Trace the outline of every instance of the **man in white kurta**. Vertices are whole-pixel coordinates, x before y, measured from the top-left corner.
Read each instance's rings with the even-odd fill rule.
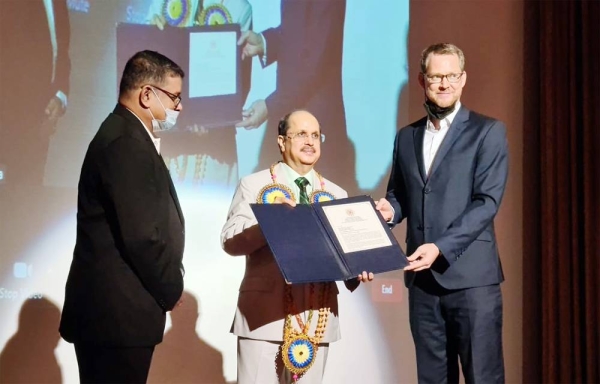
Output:
[[[285,317],[292,314],[291,323],[295,329],[300,330],[296,313],[305,324],[309,319],[310,308],[314,308],[315,297],[320,300],[318,306],[331,308],[325,330],[320,341],[314,364],[308,371],[299,377],[302,383],[321,383],[324,372],[329,343],[336,341],[340,338],[337,298],[338,291],[335,282],[311,284],[301,284],[287,285],[260,230],[249,204],[257,202],[264,187],[274,183],[282,184],[292,192],[290,198],[279,196],[271,199],[270,203],[286,203],[294,206],[300,202],[301,191],[296,181],[300,177],[307,179],[306,192],[309,196],[314,190],[324,190],[339,199],[347,197],[346,191],[317,173],[313,168],[320,156],[321,134],[319,124],[315,117],[307,111],[296,111],[289,114],[280,121],[277,141],[283,160],[270,168],[242,178],[235,193],[221,236],[224,251],[233,256],[246,255],[246,271],[239,290],[238,304],[231,332],[238,336],[238,384],[253,383],[288,383],[293,381],[293,375],[283,365],[280,351],[283,341]],[[347,289],[354,290],[361,281],[371,280],[374,275],[364,272],[355,280],[346,282]],[[317,326],[318,307],[314,311],[307,334],[314,337]],[[290,313],[291,303],[287,300],[286,287],[291,290],[295,313]]]

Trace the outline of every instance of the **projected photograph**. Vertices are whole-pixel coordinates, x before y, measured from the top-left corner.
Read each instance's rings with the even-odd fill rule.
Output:
[[[229,256],[222,249],[220,236],[237,184],[242,177],[267,168],[281,159],[277,143],[278,121],[291,110],[306,109],[318,119],[323,139],[316,171],[345,189],[350,195],[373,194],[374,198],[383,195],[390,170],[394,137],[399,126],[407,123],[407,109],[409,0],[383,0],[378,2],[275,0],[1,0],[1,84],[6,93],[0,112],[0,382],[79,382],[74,346],[60,339],[57,330],[65,294],[65,286],[75,244],[78,182],[85,152],[101,124],[117,105],[120,78],[126,61],[138,51],[150,48],[169,57],[185,71],[180,116],[174,129],[160,133],[161,154],[174,183],[185,219],[185,289],[183,305],[167,317],[164,340],[155,350],[148,382],[232,383],[236,381],[236,338],[230,332],[246,258]],[[402,273],[390,273],[351,294],[339,283],[340,340],[330,346],[325,382],[411,382],[416,376]],[[248,32],[260,35],[266,48],[261,56],[243,50]],[[36,370],[19,371],[17,361],[36,361]]]

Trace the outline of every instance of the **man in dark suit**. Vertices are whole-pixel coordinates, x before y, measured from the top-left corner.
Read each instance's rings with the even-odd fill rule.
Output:
[[[162,341],[167,311],[172,310],[180,299],[183,289],[183,275],[184,221],[176,193],[167,169],[160,155],[160,140],[154,137],[155,131],[172,127],[181,108],[180,95],[184,73],[178,65],[157,52],[143,51],[134,55],[126,64],[120,84],[119,104],[103,123],[90,144],[83,163],[79,184],[76,247],[67,283],[60,332],[64,339],[75,344],[81,382],[106,383],[142,383],[146,381],[154,346]]]
[[[59,118],[65,113],[69,88],[70,65],[69,52],[70,26],[66,0],[35,1],[3,0],[0,3],[0,14],[3,20],[0,24],[0,48],[2,55],[0,62],[0,82],[6,94],[0,107],[0,163],[6,166],[6,181],[11,184],[42,185],[49,142]]]
[[[355,182],[354,149],[347,135],[345,112],[342,91],[342,66],[343,36],[346,4],[345,0],[335,1],[305,0],[281,0],[281,22],[279,27],[267,29],[260,34],[250,31],[243,34],[238,43],[243,46],[243,58],[258,56],[265,67],[277,61],[276,90],[264,100],[256,100],[243,114],[244,119],[237,127],[256,128],[269,119],[261,148],[258,169],[266,169],[280,158],[278,147],[271,142],[270,138],[277,134],[278,120],[291,110],[300,109],[310,110],[320,122],[325,139],[323,147],[327,148],[319,162],[323,174],[335,174],[340,183],[347,185]],[[338,164],[345,164],[341,169]]]
[[[434,44],[423,51],[419,81],[425,92],[426,117],[400,130],[396,137],[392,170],[388,186],[387,199],[381,199],[376,205],[384,218],[393,225],[407,218],[407,246],[410,264],[405,270],[405,281],[409,291],[410,324],[416,349],[419,383],[459,383],[459,357],[466,383],[504,383],[504,369],[502,347],[502,302],[500,286],[503,275],[497,247],[493,221],[503,196],[508,173],[508,153],[505,126],[499,121],[471,111],[459,103],[466,80],[463,51],[451,44]]]

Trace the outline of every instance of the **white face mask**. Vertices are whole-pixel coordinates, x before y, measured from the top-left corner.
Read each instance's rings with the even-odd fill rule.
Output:
[[[154,90],[152,89],[153,93],[154,93],[165,112],[166,116],[165,120],[159,120],[154,117],[150,109],[149,110],[152,116],[152,122],[153,132],[157,132],[169,130],[175,126],[178,115],[179,115],[179,111],[174,110],[165,108],[160,99]]]

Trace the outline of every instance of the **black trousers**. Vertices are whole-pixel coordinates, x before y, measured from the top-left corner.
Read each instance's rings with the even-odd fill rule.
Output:
[[[154,346],[148,347],[101,347],[97,346],[76,344],[75,348],[79,369],[80,383],[146,383],[152,357]]]
[[[499,285],[494,285],[456,290],[447,290],[439,285],[430,271],[419,272],[414,284],[409,289],[409,314],[411,330],[416,348],[418,383],[459,383],[459,358],[466,384],[484,384],[505,383],[502,341],[502,297]]]

